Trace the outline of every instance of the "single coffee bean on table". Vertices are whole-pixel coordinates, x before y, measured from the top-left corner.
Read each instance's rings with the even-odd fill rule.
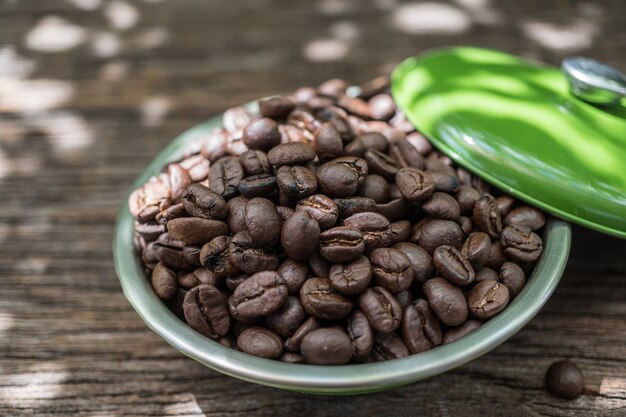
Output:
[[[174,314],[203,336],[244,353],[290,363],[333,365],[391,360],[430,350],[463,338],[506,309],[510,301],[521,293],[544,249],[541,234],[547,220],[543,212],[497,190],[437,151],[402,115],[389,92],[389,79],[382,77],[363,85],[359,96],[350,96],[347,82],[334,78],[316,88],[302,88],[290,95],[260,100],[258,114],[239,107],[224,112],[222,127],[188,146],[184,159],[171,163],[131,194],[128,205],[134,219],[134,242],[152,289]],[[582,381],[570,365],[554,365],[545,380],[550,390],[561,397],[578,395]]]

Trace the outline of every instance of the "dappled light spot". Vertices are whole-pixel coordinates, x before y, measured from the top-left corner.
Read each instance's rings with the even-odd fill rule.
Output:
[[[29,407],[34,408],[38,405],[45,403],[45,400],[52,399],[61,394],[63,390],[63,384],[68,376],[63,366],[57,363],[48,361],[35,364],[28,367],[20,367],[20,373],[4,373],[0,374],[0,402],[13,406]]]
[[[15,326],[15,321],[13,315],[5,311],[0,311],[0,335],[4,335]],[[1,242],[2,226],[0,224],[0,240]]]
[[[55,111],[27,119],[30,125],[45,133],[50,144],[53,155],[63,160],[70,161],[81,158],[84,154],[85,149],[93,143],[94,139],[94,134],[93,130],[82,116],[76,113],[65,111]]]
[[[559,25],[552,23],[536,21],[529,21],[522,24],[522,29],[525,36],[541,46],[548,49],[556,51],[572,51],[584,49],[592,46],[594,37],[599,31],[597,25],[587,20],[581,20],[569,25]]]
[[[186,393],[178,394],[174,396],[175,403],[164,405],[162,412],[163,415],[168,415],[195,417],[207,417],[200,407],[194,394],[190,392]]]
[[[25,46],[29,49],[42,52],[62,52],[73,48],[79,45],[86,39],[87,33],[82,27],[73,24],[57,16],[48,16],[41,19],[26,36],[25,41]]]
[[[624,398],[626,398],[626,378],[620,378],[606,377],[603,378],[598,392],[599,394],[596,398],[596,403],[605,409],[618,409],[623,407],[624,403]]]
[[[471,26],[471,20],[465,12],[457,8],[450,5],[427,2],[421,3],[417,2],[405,4],[393,10],[392,15],[392,22],[393,26],[406,33],[413,34],[458,34],[463,33],[469,30]]]
[[[42,79],[32,80],[22,80],[8,77],[0,78],[0,112],[9,112],[24,113],[41,111],[51,109],[59,106],[65,103],[71,99],[74,93],[74,89],[71,83],[66,81]]]
[[[0,49],[0,78],[5,77],[25,78],[31,75],[36,68],[34,61],[22,57],[17,54],[13,46],[6,46],[1,48]]]
[[[96,56],[103,58],[108,58],[117,55],[121,49],[122,43],[118,36],[114,33],[108,32],[101,32],[94,35],[92,39],[92,48]]]
[[[42,274],[46,273],[51,262],[51,260],[49,259],[38,257],[25,257],[20,262],[15,265],[15,269],[17,272],[31,274]],[[1,321],[1,314],[0,319]]]
[[[129,70],[129,63],[125,61],[118,60],[114,60],[106,63],[101,69],[99,74],[99,78],[106,81],[119,81],[124,79],[128,76]]]
[[[348,12],[352,9],[352,5],[350,1],[346,0],[322,0],[318,2],[318,7],[320,11],[324,14],[331,15],[338,15],[343,14]]]
[[[121,0],[112,0],[106,7],[104,12],[111,26],[116,29],[121,30],[129,29],[136,25],[139,19],[139,11],[131,4]]]
[[[156,97],[149,97],[142,103],[140,111],[141,117],[141,123],[145,126],[151,127],[160,125],[171,108],[171,104],[170,100],[164,97],[154,96]]]
[[[71,0],[71,3],[82,10],[93,11],[97,9],[101,6],[102,2],[102,0]]]
[[[455,0],[456,3],[466,11],[467,11],[474,23],[489,25],[493,25],[503,22],[503,17],[497,10],[493,8],[490,0]]]
[[[345,21],[339,21],[333,24],[330,29],[330,32],[333,37],[345,41],[353,41],[357,39],[360,35],[360,31],[357,25],[353,22],[344,20]]]
[[[345,40],[329,38],[324,38],[311,41],[304,47],[304,57],[310,61],[315,62],[337,61],[345,57],[348,53],[350,49],[349,43]]]
[[[142,49],[152,49],[160,46],[164,44],[167,40],[169,36],[167,30],[163,28],[152,28],[144,31],[137,35],[137,36],[134,40],[134,44],[138,47]]]

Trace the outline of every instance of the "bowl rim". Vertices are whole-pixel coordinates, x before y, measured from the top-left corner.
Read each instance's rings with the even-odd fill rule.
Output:
[[[524,288],[502,313],[485,323],[481,327],[455,342],[404,358],[384,362],[335,366],[323,366],[287,363],[255,357],[224,346],[196,332],[176,317],[156,295],[144,273],[140,259],[133,245],[133,230],[134,218],[128,209],[128,198],[132,191],[160,172],[166,164],[179,160],[184,156],[184,147],[222,125],[219,115],[180,134],[159,153],[136,179],[123,202],[116,221],[113,245],[115,267],[125,296],[146,325],[178,351],[216,371],[246,381],[293,391],[323,394],[352,394],[378,391],[403,385],[436,375],[466,363],[495,348],[516,333],[536,315],[552,294],[565,268],[571,244],[571,229],[570,224],[549,216],[544,233],[544,252]],[[256,110],[256,101],[243,106],[249,110]]]

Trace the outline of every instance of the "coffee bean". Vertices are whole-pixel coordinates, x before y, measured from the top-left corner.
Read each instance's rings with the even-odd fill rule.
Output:
[[[282,223],[275,206],[272,202],[264,198],[254,198],[249,200],[246,206],[245,223],[248,231],[254,242],[257,246],[274,245],[278,243],[280,239],[280,234]]]
[[[185,290],[189,290],[197,286],[202,284],[206,284],[214,286],[217,286],[220,279],[216,274],[210,271],[205,268],[198,268],[191,272],[180,274],[177,277],[177,282],[178,286],[184,288]]]
[[[543,244],[541,238],[529,228],[525,226],[510,225],[503,230],[500,240],[504,254],[513,260],[520,261],[533,261],[539,258],[543,249]]]
[[[271,174],[271,166],[268,160],[267,155],[265,152],[258,150],[248,150],[239,155],[239,160],[245,172],[248,176],[264,174]]]
[[[350,295],[359,294],[367,288],[371,280],[373,274],[372,265],[367,257],[362,256],[351,262],[343,264],[333,264],[330,269],[329,279],[332,287],[341,293]]]
[[[229,300],[229,307],[231,315],[237,320],[244,322],[267,316],[281,309],[287,300],[288,293],[288,289],[284,282],[283,278],[277,273],[272,271],[263,271],[252,275],[238,286]]]
[[[481,281],[491,280],[498,281],[498,273],[492,269],[487,267],[482,267],[476,272],[476,276],[474,280],[474,283],[483,282]]]
[[[442,343],[442,332],[441,327],[438,321],[426,300],[418,299],[411,305],[404,309],[401,330],[404,341],[411,353],[418,353],[432,349]]]
[[[483,195],[476,203],[473,209],[473,216],[472,218],[475,225],[479,230],[488,234],[493,239],[499,238],[502,228],[501,218],[494,198],[489,195]]]
[[[178,288],[173,298],[164,302],[167,306],[181,321],[186,322],[184,314],[183,306],[185,297],[188,291],[181,288]]]
[[[325,123],[316,130],[315,135],[314,148],[317,155],[321,160],[326,161],[341,156],[343,152],[343,142],[339,133],[332,124]]]
[[[374,174],[370,174],[372,175],[367,175],[363,184],[358,191],[358,195],[369,198],[373,199],[377,203],[387,203],[389,200],[389,183],[382,176]]]
[[[504,253],[503,248],[499,240],[491,243],[489,255],[484,265],[485,266],[495,270],[499,270],[502,264],[507,261],[507,259]]]
[[[364,155],[364,158],[367,163],[368,168],[371,173],[380,175],[392,181],[398,171],[398,165],[393,159],[385,154],[374,149],[367,149]]]
[[[177,218],[183,217],[187,217],[188,213],[185,208],[183,203],[179,203],[168,207],[164,210],[160,211],[155,217],[154,220],[161,225],[165,225],[170,220]],[[144,225],[148,223],[146,223],[139,223]]]
[[[346,113],[344,110],[337,107],[332,106],[324,109],[321,109],[316,112],[321,122],[326,122],[333,126],[337,130],[341,137],[344,144],[349,142],[354,139],[354,132],[350,124]],[[315,131],[318,126],[319,128],[319,122],[317,126],[313,125],[310,127],[314,128],[310,131]]]
[[[310,275],[310,271],[309,266],[305,263],[296,261],[290,258],[286,258],[278,267],[276,271],[282,276],[288,288],[290,294],[298,294],[303,284]]]
[[[279,215],[283,223],[289,219],[295,212],[294,208],[283,206],[277,206],[276,208]]]
[[[193,217],[191,218],[182,218],[170,220],[167,224],[167,228],[170,236],[183,242],[187,245],[202,245],[208,242],[218,236],[228,234],[228,226],[224,222],[217,220],[213,220]]]
[[[244,178],[244,171],[239,161],[239,158],[234,156],[227,156],[219,159],[211,165],[209,175],[209,188],[226,199],[230,199],[238,194],[238,190],[239,182]]]
[[[411,223],[407,220],[402,220],[391,223],[389,227],[385,233],[388,235],[388,245],[393,245],[397,243],[403,242],[408,240],[412,232],[411,227],[412,229]]]
[[[213,239],[208,243],[203,246],[199,256],[201,264],[219,276],[225,276],[239,272],[230,260],[230,249],[229,249],[231,238],[227,236],[220,236]]]
[[[393,248],[402,251],[409,259],[413,267],[414,275],[414,280],[419,283],[423,283],[430,278],[434,277],[435,269],[431,255],[418,245],[408,242],[401,242],[393,246]]]
[[[515,297],[521,291],[525,284],[526,280],[524,272],[522,268],[518,265],[514,263],[510,262],[506,262],[502,264],[499,275],[499,282],[503,284],[508,288],[510,297],[511,299]]]
[[[447,220],[430,220],[414,228],[413,232],[410,239],[413,242],[418,244],[430,253],[433,253],[436,248],[443,245],[451,246],[456,248],[460,248],[463,241],[464,235],[459,225],[453,221]]]
[[[346,322],[346,330],[352,344],[353,350],[353,357],[355,361],[360,362],[364,361],[369,355],[373,347],[374,339],[374,334],[366,316],[359,310],[355,310],[348,318]]]
[[[295,106],[294,102],[285,97],[272,97],[272,98],[261,100],[259,102],[259,109],[262,116],[265,117],[275,119],[282,119],[286,118]]]
[[[319,224],[304,211],[296,211],[283,225],[281,235],[281,244],[286,254],[293,259],[301,261],[307,260],[317,249],[320,238],[320,229]]]
[[[315,252],[309,259],[308,264],[312,271],[312,275],[320,277],[327,277],[329,276],[331,264],[318,253],[320,252]]]
[[[387,138],[383,134],[376,132],[366,132],[356,137],[364,144],[366,149],[373,149],[377,151],[382,153],[386,152],[389,146],[389,142]]]
[[[152,288],[160,299],[167,300],[173,298],[176,293],[177,285],[176,274],[161,263],[158,263],[152,272],[151,279]]]
[[[315,159],[316,155],[313,147],[305,143],[288,143],[284,144],[281,144],[271,149],[267,155],[269,163],[278,167],[286,165],[302,165]]]
[[[246,280],[250,276],[247,274],[242,274],[238,275],[228,276],[225,280],[225,284],[228,289],[232,292],[234,292],[237,287]]]
[[[302,340],[306,335],[316,329],[320,328],[320,324],[317,318],[311,316],[303,322],[290,338],[286,339],[284,343],[285,349],[291,352],[299,352],[301,347]]]
[[[281,139],[277,123],[271,119],[267,118],[261,118],[253,121],[248,124],[243,131],[242,140],[249,149],[267,151],[273,147],[280,144]]]
[[[478,190],[468,185],[461,185],[458,190],[454,195],[455,198],[459,204],[462,214],[466,214],[469,215],[473,212],[474,206],[481,196]]]
[[[349,363],[353,353],[353,348],[351,339],[342,329],[335,327],[330,328],[322,328],[314,330],[307,334],[303,339],[301,345],[301,351],[306,363],[322,365],[337,365]]]
[[[339,211],[337,206],[333,200],[326,196],[321,194],[315,194],[300,200],[297,204],[296,210],[305,212],[319,224],[320,229],[327,229],[335,225],[338,218]]]
[[[313,140],[313,136],[311,132],[302,128],[295,126],[289,125],[285,125],[281,124],[278,128],[281,138],[281,143],[308,143]]]
[[[212,190],[199,183],[195,183],[188,186],[182,194],[182,202],[186,211],[191,215],[195,217],[199,217],[207,219],[216,219],[220,220],[226,217],[227,212],[226,207],[226,203],[222,196],[216,193]]]
[[[435,184],[432,176],[416,168],[401,168],[398,172],[395,178],[395,182],[401,194],[406,200],[413,201],[426,200],[432,195],[435,189]]]
[[[382,120],[389,120],[395,113],[396,109],[396,105],[392,97],[388,94],[378,94],[373,97],[369,100],[370,114],[372,118]]]
[[[377,204],[375,210],[376,211],[385,217],[390,221],[394,222],[405,218],[409,216],[412,207],[409,201],[399,198],[400,199],[395,199],[385,204]]]
[[[360,93],[359,91],[358,97],[366,100],[371,98],[377,94],[381,93],[385,91],[389,88],[389,77],[382,75],[375,78],[360,85],[359,87]]]
[[[251,236],[249,231],[243,231],[232,237],[229,247],[230,261],[237,269],[249,274],[253,274],[262,271],[272,271],[276,269],[278,265],[278,258],[273,249],[264,247],[260,248],[256,246]]]
[[[371,354],[372,360],[376,362],[402,358],[408,356],[410,353],[406,345],[400,337],[395,333],[376,333],[374,341],[374,345]]]
[[[447,280],[456,285],[463,286],[471,284],[475,277],[475,273],[468,259],[459,251],[453,247],[445,245],[437,248],[433,253],[433,262],[442,277],[446,278]]]
[[[287,119],[287,124],[294,126],[301,129],[305,132],[314,132],[321,124],[320,120],[316,119],[314,115],[307,111],[301,110],[295,110],[290,113]]]
[[[338,97],[344,95],[347,89],[348,85],[346,81],[338,78],[335,78],[327,80],[318,86],[317,91],[321,94],[333,97]]]
[[[385,333],[392,332],[398,328],[402,319],[402,308],[394,296],[384,288],[380,287],[370,287],[363,292],[359,298],[359,304],[360,308],[367,318],[372,328],[377,331]]]
[[[422,170],[425,165],[423,157],[417,149],[405,138],[398,141],[391,147],[389,152],[391,157],[395,160],[400,168],[406,168],[410,167]]]
[[[465,216],[461,216],[457,221],[462,230],[464,235],[467,236],[472,233],[473,228],[473,224],[469,218]]]
[[[362,234],[366,252],[369,252],[378,248],[388,246],[391,242],[390,237],[387,232],[390,226],[388,219],[378,213],[372,212],[364,212],[355,214],[344,220],[344,225],[350,227],[358,229]]]
[[[423,211],[432,217],[447,220],[458,220],[460,216],[460,207],[457,201],[449,194],[439,192],[435,192],[422,206]]]
[[[151,242],[157,239],[160,235],[166,231],[164,225],[152,222],[148,223],[141,223],[135,220],[135,232],[143,238],[147,242]]]
[[[581,371],[576,364],[570,361],[557,361],[548,368],[545,378],[545,383],[548,390],[554,395],[558,397],[570,400],[575,399],[584,393],[584,378]]]
[[[527,206],[522,206],[512,210],[504,219],[504,226],[514,225],[527,227],[534,231],[538,230],[545,225],[545,217],[541,211],[533,207]]]
[[[370,259],[372,266],[375,285],[381,286],[393,293],[397,293],[405,290],[409,288],[413,281],[413,266],[409,258],[402,251],[391,248],[379,248],[370,253]]]
[[[483,320],[488,319],[496,315],[505,308],[509,300],[509,292],[507,287],[503,284],[490,280],[477,283],[468,294],[467,302],[470,312],[477,318]]]
[[[276,312],[266,317],[266,323],[268,327],[279,335],[284,338],[290,337],[299,327],[306,318],[305,312],[297,297],[292,296],[288,296],[284,306]]]
[[[153,256],[156,256],[157,260],[167,267],[173,270],[182,270],[187,269],[190,265],[183,255],[183,250],[185,243],[175,238],[169,233],[164,233],[152,244],[147,246],[142,257],[149,263],[154,262]]]
[[[431,308],[435,313],[441,322],[448,326],[457,326],[463,323],[467,319],[468,313],[468,305],[460,289],[443,278],[434,278],[425,282],[422,286],[425,295]]]
[[[200,155],[196,155],[189,157],[180,162],[180,166],[186,170],[191,178],[192,182],[200,182],[205,180],[208,176],[210,166],[209,161],[204,156]]]
[[[324,193],[332,197],[348,197],[354,194],[365,179],[368,172],[367,166],[364,160],[354,157],[337,158],[320,166],[317,172],[317,177],[320,188]]]
[[[355,98],[343,95],[339,97],[337,101],[337,105],[345,110],[349,113],[357,116],[363,119],[368,119],[371,117],[370,112],[370,108],[367,102],[359,98]]]
[[[366,150],[365,146],[362,141],[358,139],[354,139],[345,145],[343,149],[343,156],[352,156],[362,158],[364,155]]]
[[[518,202],[514,198],[508,195],[501,195],[496,198],[496,205],[501,216],[502,217],[506,217],[516,204]]]
[[[237,339],[237,346],[239,350],[248,354],[264,358],[273,359],[280,357],[283,352],[283,343],[281,338],[275,333],[263,327],[251,327],[242,332]]]
[[[316,175],[307,168],[300,166],[283,166],[278,169],[276,178],[278,186],[282,192],[292,198],[299,199],[314,194],[317,189],[318,183]]]
[[[222,293],[214,286],[204,284],[195,287],[186,294],[183,305],[184,315],[187,322],[193,329],[206,336],[212,339],[216,339],[227,334],[230,328],[230,318],[226,304],[226,300]]]
[[[453,171],[451,172],[444,170],[436,169],[438,170],[429,170],[426,172],[430,175],[434,182],[434,187],[436,191],[440,191],[448,193],[453,193],[458,191],[459,185],[458,179]]]
[[[479,232],[469,234],[462,247],[461,252],[469,261],[474,268],[480,268],[488,260],[491,247],[491,242],[489,236],[485,233]]]
[[[230,230],[233,234],[238,233],[246,229],[245,221],[246,207],[248,199],[244,197],[238,196],[228,201],[227,206],[227,223]]]
[[[238,187],[239,193],[246,198],[250,198],[266,196],[272,193],[277,187],[277,178],[269,174],[260,174],[247,177],[241,180]]]
[[[309,278],[303,285],[300,291],[300,298],[302,305],[307,313],[320,319],[329,320],[341,319],[347,317],[353,308],[353,302],[339,293],[332,287],[328,278]]]
[[[363,236],[360,230],[354,227],[336,227],[327,230],[321,233],[319,239],[319,252],[322,257],[331,262],[348,262],[354,260],[364,253],[365,245]]]
[[[376,202],[372,199],[364,197],[350,197],[346,198],[336,199],[333,200],[337,206],[339,213],[339,218],[347,218],[357,213],[366,212],[372,212],[376,211]]]
[[[465,322],[459,326],[453,327],[448,328],[443,337],[443,344],[448,344],[453,342],[461,338],[475,330],[479,328],[483,324],[476,320],[470,319]]]

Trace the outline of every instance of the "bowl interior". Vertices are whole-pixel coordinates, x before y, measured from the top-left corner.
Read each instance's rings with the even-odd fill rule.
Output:
[[[569,252],[571,239],[570,224],[554,218],[549,218],[544,233],[544,251],[526,286],[504,311],[470,334],[453,343],[405,358],[385,362],[336,366],[331,367],[283,363],[256,357],[225,347],[199,334],[177,318],[156,296],[144,274],[140,259],[133,246],[133,219],[125,199],[118,215],[114,239],[114,254],[116,270],[126,297],[145,323],[171,345],[185,355],[217,371],[243,380],[293,391],[326,394],[354,394],[384,390],[433,376],[463,364],[493,349],[521,329],[544,305],[554,290],[564,270]],[[135,181],[129,193],[153,175],[158,174],[166,164],[181,159],[186,145],[221,125],[221,115],[182,133],[155,158]],[[254,110],[256,103],[249,103],[248,109]]]

